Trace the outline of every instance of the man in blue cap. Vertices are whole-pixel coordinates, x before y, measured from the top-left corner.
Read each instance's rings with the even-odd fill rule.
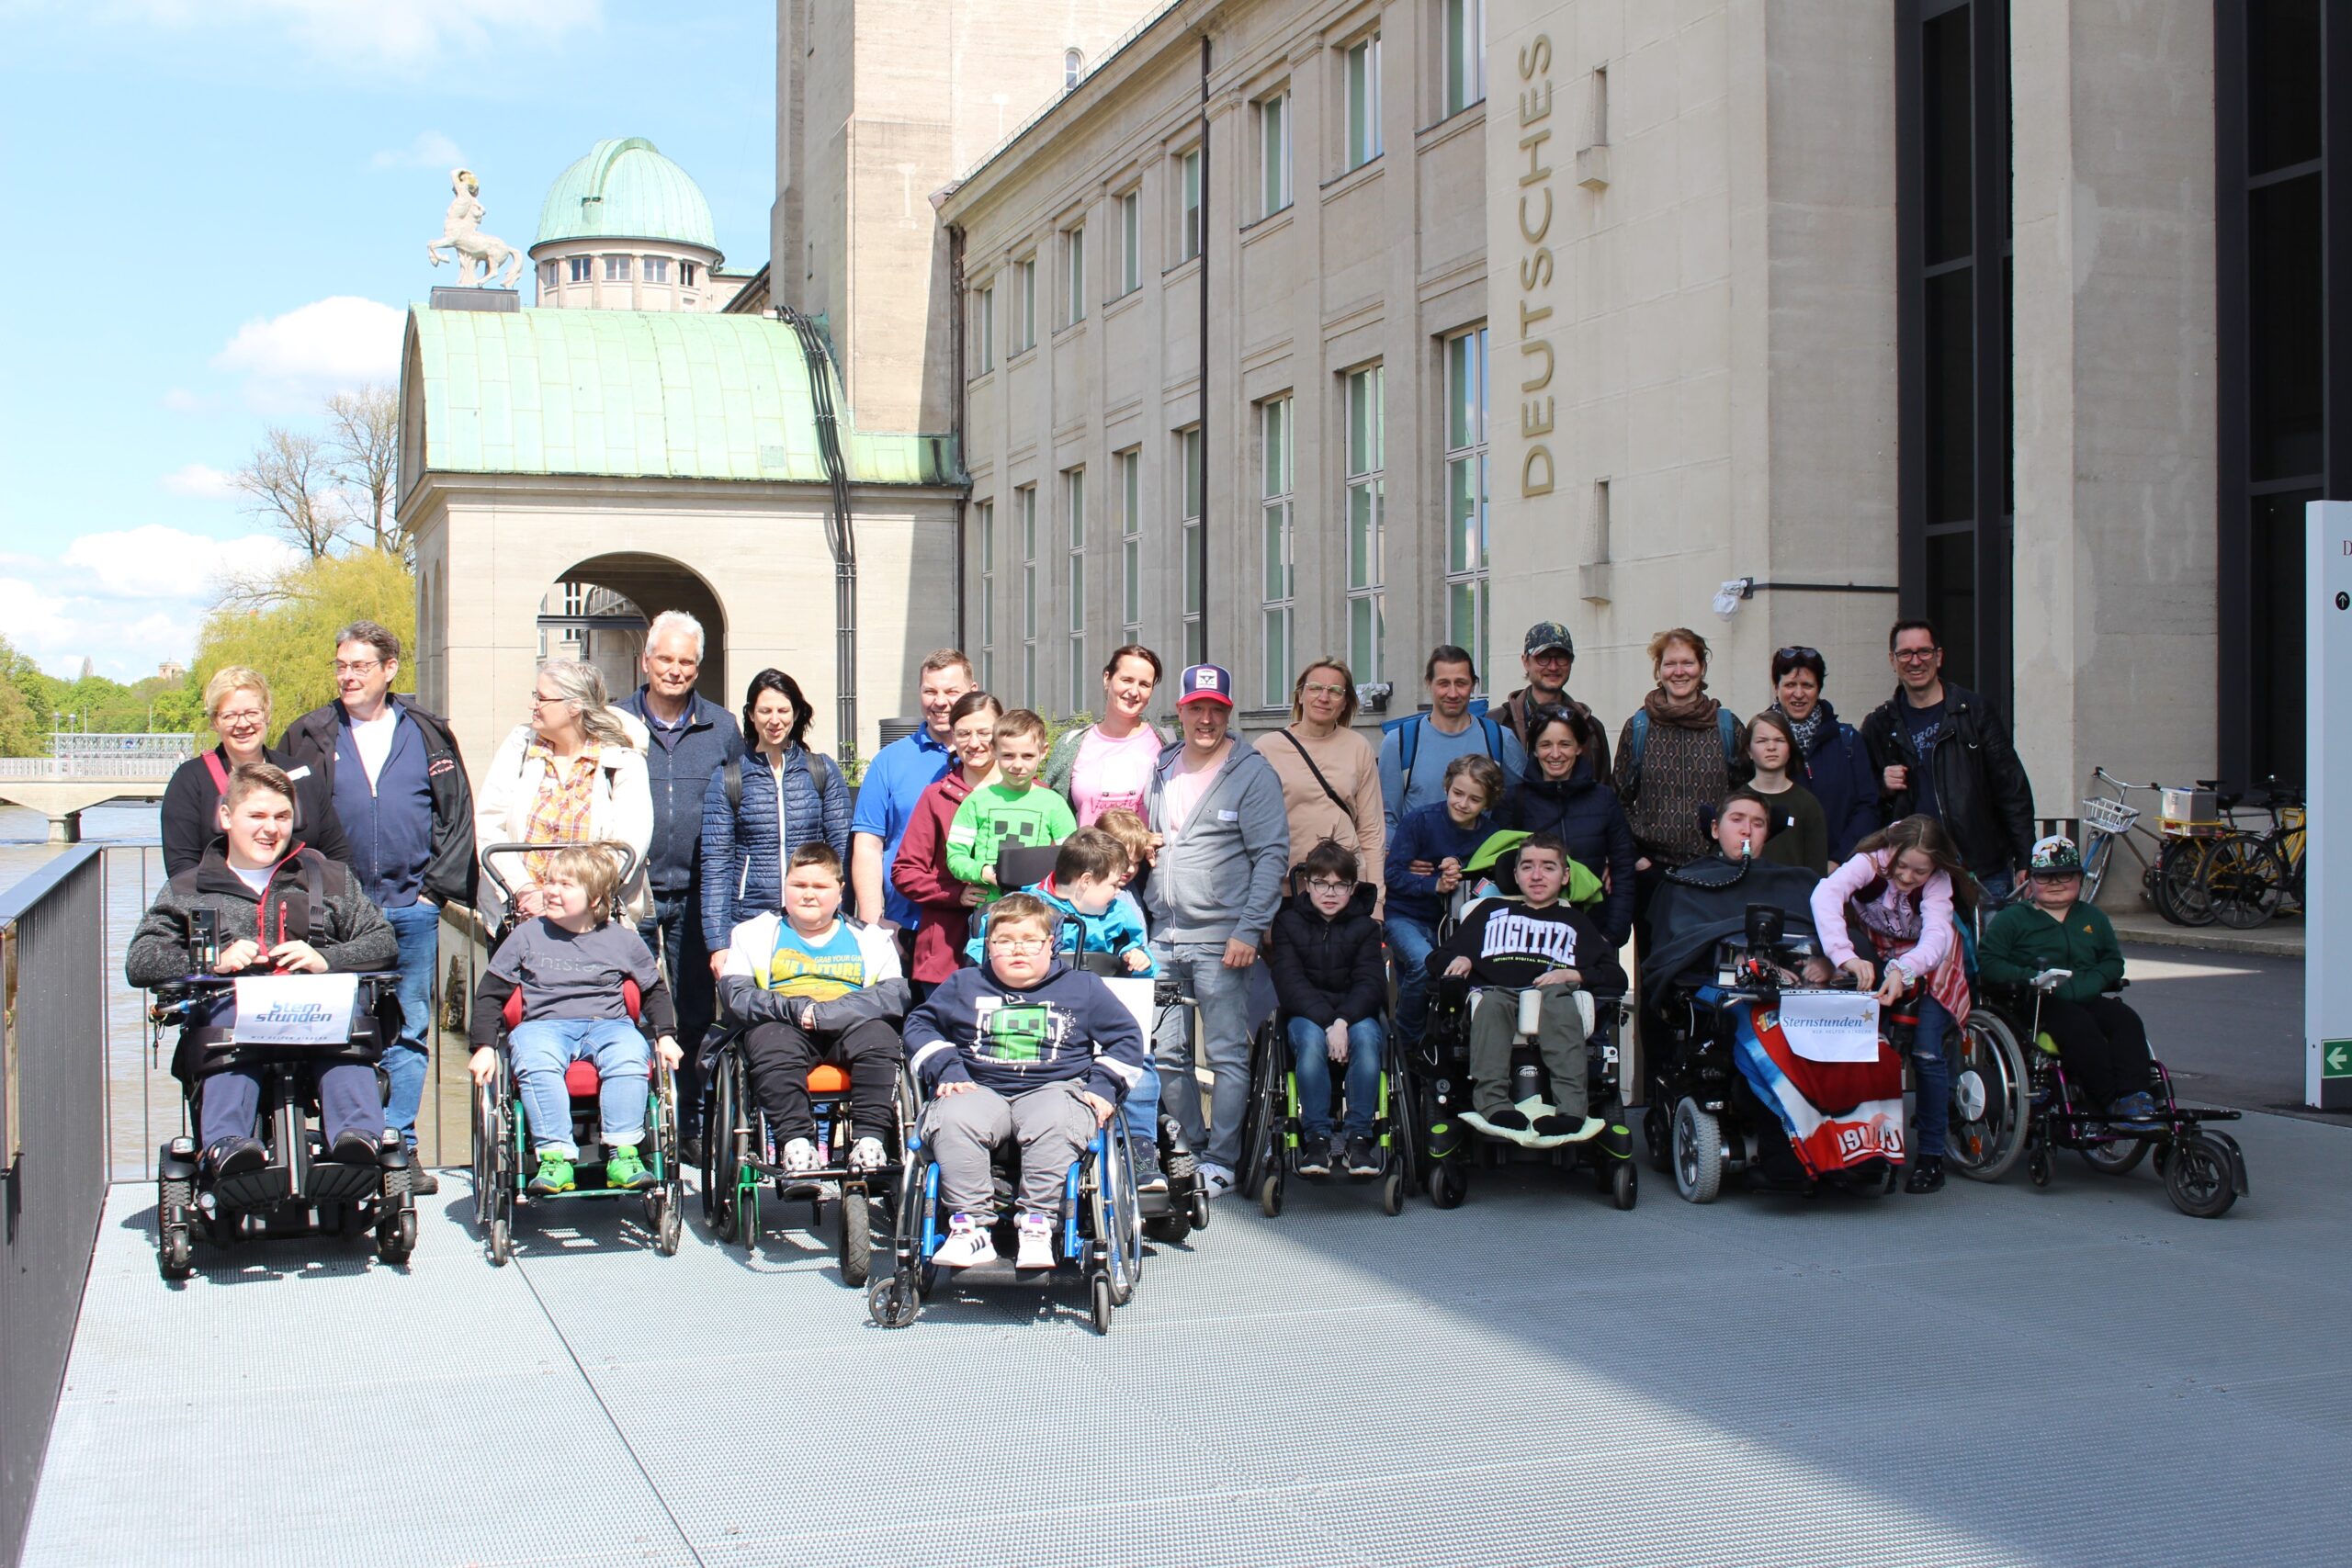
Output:
[[[1250,972],[1279,906],[1290,856],[1287,817],[1280,776],[1246,739],[1229,733],[1233,684],[1229,671],[1201,663],[1182,671],[1177,702],[1182,741],[1163,755],[1150,780],[1146,802],[1148,824],[1161,841],[1147,888],[1156,964],[1198,1002],[1204,1054],[1214,1076],[1213,1132],[1204,1133],[1188,1021],[1178,1008],[1167,1010],[1154,1046],[1168,1113],[1175,1117],[1193,1148],[1206,1150],[1198,1172],[1212,1197],[1231,1191],[1241,1156],[1242,1122],[1250,1095]]]
[[[1523,642],[1522,669],[1528,684],[1511,693],[1495,715],[1532,756],[1533,737],[1530,733],[1531,714],[1537,709],[1565,709],[1576,716],[1583,750],[1592,761],[1594,777],[1605,781],[1610,778],[1610,743],[1607,730],[1585,705],[1571,697],[1566,690],[1575,658],[1573,637],[1564,624],[1546,620],[1530,626]]]

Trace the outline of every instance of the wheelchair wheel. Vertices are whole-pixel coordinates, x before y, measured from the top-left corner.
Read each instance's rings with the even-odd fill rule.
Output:
[[[375,1232],[376,1251],[379,1259],[389,1265],[405,1262],[414,1251],[418,1233],[416,1213],[410,1193],[411,1172],[405,1168],[386,1173],[382,1186],[382,1194]],[[350,1212],[357,1213],[359,1205],[353,1204]]]
[[[665,1188],[657,1187],[646,1192],[644,1201],[647,1224],[654,1238],[655,1249],[660,1256],[670,1257],[676,1255],[682,1235],[683,1221],[678,1203]]]
[[[1643,1134],[1650,1162],[1654,1169],[1663,1175],[1672,1175],[1674,1168],[1672,1150],[1672,1135],[1665,1109],[1654,1103],[1645,1108],[1643,1119]]]
[[[1262,1214],[1269,1218],[1280,1217],[1283,1208],[1284,1196],[1283,1177],[1280,1170],[1271,1170],[1262,1179],[1259,1188],[1259,1200]]]
[[[192,1272],[192,1235],[190,1218],[195,1213],[194,1182],[185,1179],[166,1179],[160,1184],[158,1243],[159,1269],[166,1280],[185,1280]]]
[[[744,1135],[739,1125],[738,1096],[741,1090],[740,1058],[732,1049],[721,1053],[714,1062],[707,1093],[702,1204],[714,1235],[723,1244],[733,1243],[743,1234],[746,1194],[741,1184]]]
[[[1616,1164],[1609,1190],[1614,1205],[1619,1211],[1630,1211],[1636,1206],[1638,1188],[1638,1169],[1630,1160],[1621,1160]]]
[[[1277,1051],[1286,1051],[1278,1028],[1279,1016],[1264,1024],[1251,1043],[1251,1083],[1244,1127],[1244,1163],[1239,1183],[1246,1190],[1260,1190],[1278,1156],[1283,1142],[1284,1074],[1276,1059]]]
[[[1671,1125],[1673,1172],[1679,1195],[1686,1201],[1699,1205],[1714,1201],[1720,1191],[1724,1153],[1720,1122],[1716,1115],[1700,1109],[1695,1100],[1686,1096],[1677,1103]]]
[[[2102,1142],[2083,1147],[2077,1151],[2085,1164],[2094,1170],[2109,1176],[2123,1176],[2137,1168],[2149,1153],[2152,1141],[2143,1137]]]
[[[922,1309],[922,1299],[910,1281],[899,1273],[895,1273],[871,1282],[867,1292],[867,1302],[870,1319],[879,1326],[892,1329],[909,1326],[915,1322]]]
[[[1400,1214],[1404,1206],[1406,1185],[1406,1178],[1402,1168],[1392,1168],[1382,1181],[1382,1207],[1384,1213],[1392,1217]]]
[[[2029,1179],[2037,1189],[2047,1189],[2052,1183],[2054,1172],[2050,1145],[2046,1135],[2038,1134],[2031,1140],[2027,1160]]]
[[[2031,1090],[2025,1054],[2013,1026],[1991,1009],[1973,1008],[1960,1036],[1957,1059],[1951,1063],[1949,1160],[1956,1173],[1973,1180],[1990,1182],[2005,1177],[2023,1153]]]
[[[2167,1194],[2178,1211],[2194,1218],[2218,1218],[2228,1211],[2236,1200],[2233,1164],[2228,1149],[2215,1136],[2199,1132],[2176,1141],[2165,1173]]]
[[[1091,1297],[1092,1324],[1098,1335],[1106,1336],[1110,1331],[1114,1305],[1112,1285],[1107,1276],[1099,1274],[1093,1279]]]
[[[1430,1174],[1430,1194],[1433,1205],[1442,1211],[1459,1207],[1466,1199],[1468,1188],[1468,1173],[1461,1160],[1449,1159],[1433,1163]]]
[[[1142,1266],[1140,1221],[1132,1169],[1128,1163],[1125,1137],[1115,1123],[1102,1135],[1102,1156],[1097,1164],[1094,1219],[1097,1237],[1103,1243],[1105,1255],[1103,1276],[1109,1285],[1114,1305],[1124,1305],[1139,1287]]]
[[[864,1190],[844,1189],[839,1203],[838,1261],[843,1283],[851,1287],[865,1287],[870,1276],[873,1247],[871,1200]]]

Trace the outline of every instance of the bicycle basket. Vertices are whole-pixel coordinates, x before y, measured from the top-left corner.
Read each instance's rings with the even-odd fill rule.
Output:
[[[2086,826],[2111,835],[2120,835],[2130,832],[2142,815],[2140,809],[2120,801],[2104,797],[2088,797],[2081,802],[2082,820]]]

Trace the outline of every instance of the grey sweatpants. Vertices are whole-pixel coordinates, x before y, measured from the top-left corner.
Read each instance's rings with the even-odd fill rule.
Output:
[[[1085,1148],[1097,1125],[1094,1111],[1082,1100],[1083,1080],[1070,1079],[1042,1086],[1010,1099],[983,1087],[933,1100],[925,1114],[925,1136],[930,1140],[940,1172],[940,1200],[943,1211],[983,1216],[994,1213],[990,1155],[1009,1138],[1016,1139],[1022,1154],[1017,1206],[1021,1211],[1058,1214],[1068,1168]]]
[[[1536,1043],[1541,1061],[1550,1079],[1551,1100],[1563,1114],[1581,1120],[1588,1112],[1588,1058],[1586,1035],[1572,986],[1545,987]],[[1474,1107],[1483,1115],[1511,1107],[1510,1056],[1516,1032],[1518,993],[1508,989],[1487,989],[1480,993],[1471,1023],[1469,1046]]]

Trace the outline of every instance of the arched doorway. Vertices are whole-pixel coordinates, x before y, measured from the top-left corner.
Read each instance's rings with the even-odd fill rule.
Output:
[[[723,707],[729,705],[725,663],[726,632],[724,615],[715,593],[700,576],[671,558],[647,553],[620,551],[582,560],[560,576],[541,602],[538,617],[539,658],[576,658],[598,666],[616,699],[633,690],[640,682],[639,662],[647,625],[662,612],[675,610],[693,615],[705,629],[705,654],[697,683],[699,694]]]

